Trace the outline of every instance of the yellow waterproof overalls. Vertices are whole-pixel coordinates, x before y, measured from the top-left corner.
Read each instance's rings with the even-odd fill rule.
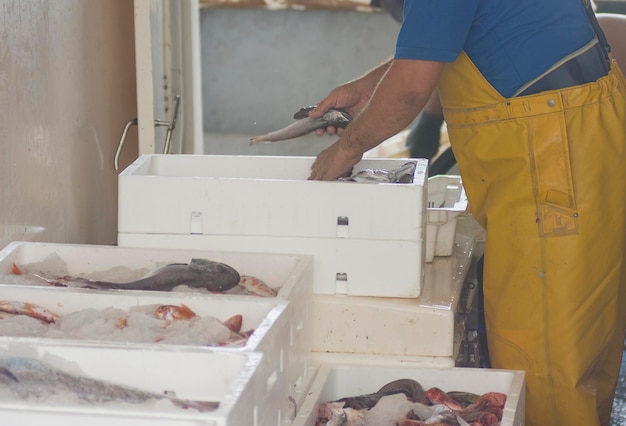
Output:
[[[608,75],[593,83],[521,97],[503,98],[487,81],[463,51],[455,63],[445,65],[439,88],[450,139],[468,197],[472,214],[486,229],[484,288],[487,339],[492,367],[526,370],[526,425],[608,425],[616,381],[618,377],[626,327],[626,271],[625,252],[626,230],[626,85],[622,73],[614,62]]]

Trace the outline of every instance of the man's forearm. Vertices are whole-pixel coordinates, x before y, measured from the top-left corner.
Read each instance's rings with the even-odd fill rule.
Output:
[[[362,154],[378,145],[385,140],[403,130],[410,124],[426,103],[430,95],[436,86],[443,65],[438,63],[422,61],[389,61],[371,71],[368,76],[375,78],[380,73],[379,83],[366,107],[362,112],[344,132],[340,141],[346,149],[355,154]]]

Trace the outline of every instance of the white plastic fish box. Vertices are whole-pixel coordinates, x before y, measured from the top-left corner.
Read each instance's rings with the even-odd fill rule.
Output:
[[[228,303],[232,302],[230,307],[235,309],[239,300],[243,309],[248,304],[260,303],[257,309],[257,319],[261,320],[259,310],[265,301],[274,300],[274,304],[284,301],[288,302],[285,313],[275,320],[272,329],[267,330],[268,336],[257,335],[260,341],[250,340],[254,350],[267,350],[269,355],[263,362],[264,372],[270,382],[277,380],[277,388],[284,382],[280,372],[285,371],[289,395],[297,402],[301,400],[304,384],[309,383],[312,372],[310,356],[312,327],[310,321],[313,263],[310,255],[227,252],[200,250],[165,249],[26,242],[12,242],[0,251],[0,283],[18,285],[23,282],[23,278],[12,274],[12,265],[41,265],[43,274],[60,275],[77,275],[98,273],[106,278],[107,270],[119,274],[120,267],[128,274],[134,272],[144,274],[164,264],[176,262],[188,263],[191,258],[204,258],[225,263],[238,270],[240,274],[251,275],[259,278],[278,291],[277,299],[266,299],[255,296],[176,293],[176,297],[204,297],[208,306],[218,303],[225,303],[220,311],[226,315]],[[132,294],[131,300],[146,300],[150,297],[161,297],[165,294],[175,295],[171,293],[140,291],[116,290],[102,291],[87,290],[100,295]],[[52,257],[58,258],[64,267],[63,271],[54,270],[60,263],[48,260]],[[79,306],[66,299],[66,310]],[[200,308],[201,303],[189,300],[191,308]],[[54,288],[51,290],[70,291],[76,293],[76,289]],[[92,299],[93,303],[109,303],[103,297],[100,302]],[[51,289],[44,281],[39,285]],[[246,312],[240,312],[245,318]]]
[[[407,378],[417,380],[425,390],[436,386],[445,392],[460,391],[482,394],[489,392],[500,392],[507,395],[501,426],[524,426],[524,407],[525,373],[521,371],[488,369],[462,368],[439,369],[435,368],[351,366],[346,365],[321,365],[306,399],[299,412],[292,426],[314,426],[320,404],[345,397],[354,396],[376,392],[384,385],[394,380]]]
[[[258,376],[262,353],[230,353],[205,350],[189,350],[185,351],[156,349],[143,346],[118,348],[63,344],[49,344],[41,342],[36,345],[0,338],[0,358],[22,357],[34,359],[67,373],[158,394],[173,392],[177,398],[195,400],[220,402],[215,411],[202,412],[192,409],[183,409],[165,401],[133,403],[123,402],[83,403],[70,392],[60,392],[51,398],[22,400],[9,394],[4,386],[0,387],[0,412],[3,424],[18,425],[109,426],[113,424],[121,426],[222,426],[259,425],[266,424],[260,416],[266,399],[263,388],[264,384]],[[55,377],[45,372],[39,375],[43,386],[55,386]],[[0,380],[9,380],[4,375]]]
[[[461,177],[457,175],[438,175],[428,178],[427,224],[425,262],[432,262],[435,256],[448,256],[452,254],[455,239],[457,220],[457,216],[466,211],[468,202],[462,182]]]
[[[312,313],[313,337],[312,348],[314,352],[333,354],[360,354],[364,355],[407,358],[424,357],[441,357],[452,366],[458,354],[460,342],[459,330],[463,330],[464,324],[459,323],[459,311],[468,309],[461,302],[466,278],[471,264],[474,246],[474,237],[457,234],[453,254],[447,257],[438,257],[431,263],[425,265],[424,289],[419,298],[411,299],[314,295]]]
[[[215,155],[143,155],[119,175],[118,245],[123,246],[168,247],[188,247],[224,250],[313,254],[314,258],[314,294],[344,294],[360,296],[415,298],[419,296],[422,287],[424,257],[427,159],[363,159],[354,168],[354,173],[366,169],[396,169],[409,160],[417,163],[412,183],[383,183],[325,182],[307,180],[314,157],[231,156]]]
[[[255,377],[266,384],[264,391],[265,404],[260,409],[266,424],[278,424],[288,416],[293,417],[293,407],[289,399],[289,388],[286,366],[291,361],[290,356],[298,356],[290,348],[289,336],[291,319],[286,310],[288,302],[278,299],[227,296],[218,298],[202,295],[146,292],[142,291],[102,292],[89,290],[0,285],[2,300],[29,302],[60,316],[88,309],[103,310],[107,308],[115,308],[126,311],[134,307],[168,305],[187,306],[198,316],[213,317],[223,321],[237,314],[242,314],[242,331],[254,329],[254,332],[242,346],[217,346],[218,342],[213,342],[212,351],[240,353],[257,352],[264,354]],[[81,337],[72,337],[70,329],[62,336],[58,334],[48,338],[37,335],[38,327],[25,325],[12,331],[7,330],[0,318],[0,336],[20,337],[23,342],[31,341],[34,346],[43,340],[52,342],[67,341],[92,345],[113,346],[120,345],[126,347],[138,343],[146,348],[175,347],[182,351],[206,347],[201,343],[184,343],[185,339],[179,339],[180,343],[148,342],[141,336],[134,336],[135,340],[120,340],[121,333],[96,335],[83,332]],[[92,324],[93,329],[103,331]],[[143,337],[149,333],[144,329]]]

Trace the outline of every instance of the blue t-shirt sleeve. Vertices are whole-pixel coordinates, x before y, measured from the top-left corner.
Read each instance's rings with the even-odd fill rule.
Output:
[[[406,0],[404,4],[404,19],[396,43],[395,59],[414,59],[453,62],[464,48],[466,40],[474,19],[478,6],[479,0]]]

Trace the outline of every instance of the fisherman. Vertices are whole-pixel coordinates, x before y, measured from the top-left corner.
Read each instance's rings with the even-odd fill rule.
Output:
[[[311,166],[310,180],[332,180],[349,171],[367,151],[407,127],[422,109],[437,86],[441,100],[449,134],[474,218],[486,229],[484,281],[484,301],[490,360],[493,367],[526,371],[526,425],[608,425],[623,348],[626,317],[626,80],[611,57],[587,0],[530,0],[522,2],[497,2],[490,0],[413,0],[405,3],[403,24],[398,35],[394,57],[360,77],[333,89],[308,116],[319,117],[329,108],[343,108],[355,117],[336,142],[321,152]],[[336,128],[326,128],[327,133],[336,134]]]
[[[440,148],[441,131],[444,120],[442,107],[436,89],[435,90],[412,126],[406,138],[406,145],[409,149],[409,156],[413,158],[426,158],[430,160],[437,156]],[[612,55],[622,70],[626,70],[626,15],[611,13],[599,13],[597,17],[599,23],[604,32],[611,47]],[[390,7],[389,12],[397,21],[402,22],[402,15],[398,13],[399,5],[403,4],[404,0],[386,0],[382,2],[385,7]],[[455,158],[451,157],[452,163]]]

